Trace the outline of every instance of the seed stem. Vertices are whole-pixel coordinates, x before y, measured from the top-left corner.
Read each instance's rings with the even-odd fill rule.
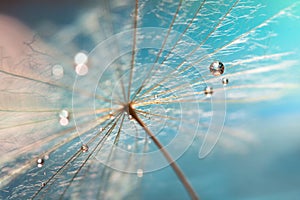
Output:
[[[128,112],[139,124],[149,136],[153,141],[159,149],[170,164],[176,174],[186,189],[190,196],[192,200],[198,200],[199,198],[194,190],[179,167],[168,152],[165,150],[163,146],[155,136],[150,130],[138,116],[136,112],[132,106],[132,103],[129,103],[128,107],[125,109],[128,109]]]

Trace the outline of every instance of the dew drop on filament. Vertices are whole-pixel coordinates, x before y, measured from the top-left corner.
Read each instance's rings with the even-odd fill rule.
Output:
[[[69,112],[66,110],[64,109],[60,111],[59,116],[61,118],[68,118],[69,116]]]
[[[226,78],[222,78],[222,83],[223,85],[227,85],[229,82],[230,81]]]
[[[86,152],[88,151],[89,147],[85,144],[84,143],[81,147],[81,151],[85,153]]]
[[[219,76],[224,73],[224,70],[225,68],[223,63],[219,61],[215,61],[213,62],[212,62],[209,68],[212,75],[217,76]]]
[[[209,86],[207,86],[204,90],[204,94],[208,97],[210,97],[213,93],[213,88]]]
[[[40,168],[44,165],[44,159],[40,158],[37,160],[37,167]]]
[[[137,171],[137,175],[139,178],[143,177],[143,170],[142,169],[138,169]]]
[[[69,122],[68,118],[61,118],[60,121],[59,121],[61,126],[66,126],[70,123]]]

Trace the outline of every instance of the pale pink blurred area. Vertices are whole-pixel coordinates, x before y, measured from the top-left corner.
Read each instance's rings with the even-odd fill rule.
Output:
[[[0,15],[0,164],[13,160],[19,156],[28,153],[32,153],[38,151],[42,144],[39,142],[41,138],[45,138],[50,132],[50,130],[44,130],[46,126],[59,127],[56,110],[60,110],[57,106],[59,101],[59,88],[53,85],[53,78],[51,73],[52,65],[50,61],[51,56],[44,52],[50,53],[50,49],[39,39],[35,33],[19,21],[11,17]]]
[[[38,37],[38,36],[27,27],[17,20],[8,16],[0,15],[0,74],[1,81],[0,88],[1,93],[0,108],[5,110],[10,109],[22,109],[46,107],[45,102],[48,102],[45,92],[49,88],[49,84],[42,84],[51,82],[51,72],[52,66],[50,63],[50,52],[47,47]]]
[[[27,50],[28,52],[28,46],[27,48],[24,44],[25,41],[29,41],[32,40],[34,34],[27,27],[17,20],[11,17],[6,16],[4,15],[0,15],[0,49],[1,47],[0,57],[3,66],[9,64],[10,63],[5,62],[9,57],[9,59],[11,63],[12,64],[19,61],[26,53]]]

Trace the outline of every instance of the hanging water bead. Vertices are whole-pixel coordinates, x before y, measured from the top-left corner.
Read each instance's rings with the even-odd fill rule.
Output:
[[[64,70],[62,66],[57,64],[58,65],[54,65],[52,68],[52,75],[53,75],[55,79],[60,79],[62,78],[64,74]]]
[[[223,85],[227,85],[229,82],[230,81],[226,78],[222,78],[222,83]]]
[[[143,169],[138,169],[137,171],[137,175],[139,178],[143,177]]]
[[[85,153],[86,152],[88,151],[89,147],[85,144],[81,146],[81,151]]]
[[[67,126],[69,123],[69,119],[67,118],[60,118],[60,121],[59,122],[61,126]]]
[[[64,109],[60,111],[59,116],[61,118],[68,118],[69,116],[69,112],[66,110]]]
[[[204,94],[209,97],[213,94],[213,88],[209,86],[207,86],[204,90]]]
[[[111,119],[115,119],[115,118],[112,111],[109,113],[109,118]]]
[[[64,110],[61,110],[59,114],[60,120],[59,122],[61,126],[67,126],[69,123],[69,112],[67,110],[63,109]]]
[[[44,159],[40,158],[37,160],[37,167],[41,168],[44,164]]]
[[[219,76],[224,73],[224,70],[225,68],[222,62],[218,61],[213,61],[215,62],[212,62],[209,68],[212,75],[217,76]]]

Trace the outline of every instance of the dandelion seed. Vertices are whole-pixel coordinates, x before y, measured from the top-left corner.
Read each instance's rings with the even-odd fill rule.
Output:
[[[269,92],[276,89],[279,96],[288,89],[280,80],[290,81],[290,67],[299,62],[283,62],[286,56],[291,56],[292,52],[265,54],[272,51],[267,40],[277,34],[268,34],[266,30],[278,19],[278,24],[283,22],[275,16],[287,17],[292,9],[283,10],[273,17],[255,1],[188,1],[163,0],[155,1],[138,0],[132,3],[124,1],[100,1],[95,4],[82,4],[84,10],[61,16],[72,19],[65,28],[58,22],[59,16],[35,22],[26,21],[29,17],[21,18],[39,33],[31,40],[25,39],[26,55],[21,57],[21,61],[16,62],[5,55],[13,49],[10,44],[8,50],[0,48],[0,105],[1,109],[0,130],[0,164],[5,166],[0,174],[1,190],[0,199],[122,199],[135,196],[140,184],[149,184],[157,197],[165,196],[164,190],[160,190],[163,186],[152,181],[160,181],[162,177],[144,181],[135,181],[137,177],[142,178],[144,173],[168,166],[172,168],[192,199],[198,198],[192,186],[203,185],[208,188],[210,174],[195,170],[193,174],[194,179],[191,185],[184,173],[187,169],[185,162],[181,162],[178,168],[176,161],[189,146],[207,139],[208,144],[212,144],[216,125],[225,126],[222,120],[216,122],[214,117],[222,116],[224,110],[219,105],[223,103],[220,95],[225,88],[212,85],[216,79],[225,86],[230,81],[226,78],[215,78],[224,74],[226,62],[227,77],[235,81],[236,85],[227,87],[229,102],[246,102],[241,97],[255,101],[270,98]],[[252,137],[241,136],[230,131],[232,137],[228,143],[226,136],[220,142],[220,148],[234,148],[236,139],[241,139],[245,148]],[[37,155],[39,159],[33,165],[41,168],[46,161],[47,167],[43,170],[31,169],[32,163],[24,162],[24,158]],[[225,198],[229,199],[236,194],[226,195],[215,192],[206,194],[209,199]],[[186,152],[184,159],[196,166],[198,159]],[[175,190],[173,195],[183,200],[187,196],[180,190]],[[198,94],[210,97],[215,93],[211,101],[203,100]],[[165,182],[173,181],[170,176],[164,176]],[[165,28],[144,29],[150,25]],[[146,192],[147,198],[151,199],[153,192]],[[70,123],[71,106],[73,119],[75,123]],[[118,171],[137,173],[133,176]],[[196,190],[204,194],[205,190],[201,187]],[[36,187],[43,177],[42,187]],[[91,52],[77,51],[90,48]],[[50,37],[49,30],[56,34]],[[259,84],[260,79],[268,84]],[[200,138],[208,132],[208,137]],[[50,161],[45,155],[51,155]],[[204,89],[206,83],[211,85]],[[73,63],[75,69],[69,66]],[[267,7],[273,3],[266,3]],[[25,11],[20,13],[33,13]],[[206,76],[210,74],[217,77]],[[78,146],[80,140],[83,144]],[[274,47],[279,51],[280,47]],[[62,63],[54,65],[50,63]]]

